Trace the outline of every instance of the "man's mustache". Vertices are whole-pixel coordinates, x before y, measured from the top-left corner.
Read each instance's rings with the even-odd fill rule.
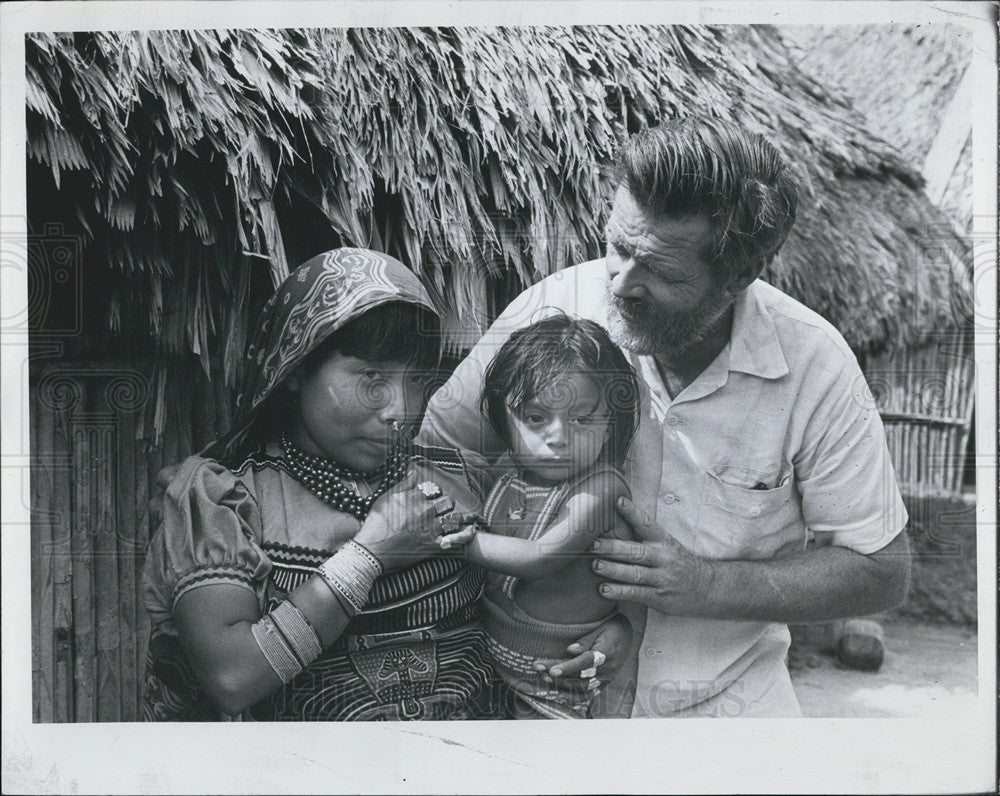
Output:
[[[614,307],[619,310],[624,310],[628,315],[649,317],[654,314],[654,309],[641,299],[632,299],[619,297],[612,295],[611,300]]]

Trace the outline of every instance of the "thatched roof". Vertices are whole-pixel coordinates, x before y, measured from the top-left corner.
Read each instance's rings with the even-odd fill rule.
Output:
[[[773,27],[662,27],[478,28],[39,34],[26,40],[29,205],[52,214],[59,205],[90,243],[87,256],[102,277],[94,297],[111,328],[122,337],[149,335],[164,350],[222,356],[231,380],[246,331],[265,292],[312,243],[366,245],[393,253],[421,274],[451,315],[452,343],[467,346],[488,321],[491,298],[599,252],[610,187],[606,165],[626,133],[673,115],[708,113],[728,117],[769,135],[797,167],[806,193],[795,231],[770,273],[771,280],[830,318],[858,351],[910,344],[954,323],[956,302],[966,312],[967,288],[953,255],[965,256],[944,219],[919,191],[920,177],[889,145],[871,136],[847,102],[795,67]]]
[[[941,183],[932,198],[953,217],[960,229],[969,232],[972,224],[971,93],[963,82],[969,80],[973,46],[969,31],[953,24],[915,25],[793,26],[781,29],[782,36],[793,45],[792,56],[797,65],[847,95],[867,119],[868,127],[878,136],[893,143],[917,168],[926,164],[923,172],[944,169],[936,181]],[[947,136],[943,149],[940,135]]]

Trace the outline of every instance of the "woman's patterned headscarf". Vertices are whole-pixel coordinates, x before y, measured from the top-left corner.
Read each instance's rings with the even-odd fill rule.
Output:
[[[417,277],[399,261],[385,254],[366,249],[342,248],[317,255],[294,270],[265,304],[261,322],[247,350],[242,386],[237,400],[234,424],[229,434],[206,451],[206,455],[221,459],[232,458],[247,439],[259,408],[274,391],[327,337],[372,308],[391,302],[403,302],[422,307],[437,315],[429,296]]]

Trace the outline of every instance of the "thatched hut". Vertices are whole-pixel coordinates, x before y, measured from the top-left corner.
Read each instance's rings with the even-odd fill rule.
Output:
[[[269,292],[291,264],[333,245],[365,245],[392,252],[422,275],[445,311],[450,345],[459,351],[473,341],[499,307],[523,286],[568,264],[598,255],[611,180],[605,167],[627,133],[676,114],[709,113],[728,117],[769,135],[797,167],[805,190],[800,223],[767,277],[838,324],[859,355],[897,349],[928,340],[969,309],[964,247],[944,217],[920,192],[921,178],[889,145],[869,134],[848,102],[794,66],[776,30],[766,27],[578,27],[161,32],[35,35],[26,37],[29,241],[31,296],[64,298],[33,303],[32,445],[47,456],[33,476],[33,591],[35,703],[38,721],[134,718],[145,635],[137,569],[150,528],[146,502],[155,471],[206,443],[229,424],[229,396],[248,329]]]
[[[972,233],[972,104],[974,99],[972,59],[973,49],[970,30],[954,25],[896,25],[868,26],[798,26],[781,29],[783,37],[794,44],[792,59],[802,68],[849,96],[854,106],[866,117],[870,130],[891,143],[912,163],[917,165],[925,181],[924,189],[929,198],[949,215],[960,233]]]
[[[968,30],[952,25],[885,25],[881,26],[807,26],[782,29],[783,35],[795,45],[791,55],[798,65],[844,93],[865,116],[869,130],[892,143],[921,171],[926,196],[945,212],[956,231],[967,239],[972,233],[972,113],[973,98],[972,42]],[[963,489],[963,474],[968,478],[966,449],[972,436],[974,367],[972,322],[967,313],[958,311],[950,324],[940,328],[922,343],[916,340],[862,357],[866,373],[877,391],[896,468],[905,488],[916,493],[957,493]]]

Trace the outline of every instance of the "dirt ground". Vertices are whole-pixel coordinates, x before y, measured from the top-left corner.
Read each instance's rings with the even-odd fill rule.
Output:
[[[954,496],[905,497],[910,519],[908,531],[912,553],[912,576],[907,600],[899,608],[876,617],[885,632],[885,659],[878,672],[865,672],[840,668],[831,651],[823,650],[828,640],[826,627],[822,624],[793,626],[789,668],[804,714],[815,717],[918,717],[960,711],[971,706],[977,695],[976,519],[974,494]]]
[[[978,694],[977,637],[975,631],[967,627],[928,623],[901,617],[880,619],[885,635],[885,658],[879,672],[862,672],[840,668],[832,653],[821,651],[822,628],[805,629],[801,627],[793,629],[793,648],[789,663],[793,683],[805,717],[919,717],[951,715],[972,709]]]

